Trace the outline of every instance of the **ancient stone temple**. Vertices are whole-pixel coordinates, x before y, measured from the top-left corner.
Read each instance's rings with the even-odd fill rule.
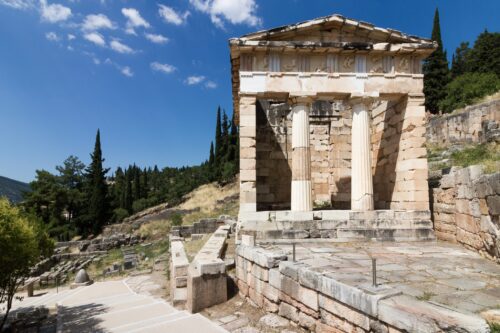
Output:
[[[425,116],[423,86],[422,60],[435,50],[436,44],[430,40],[408,35],[395,30],[379,28],[367,23],[334,15],[305,22],[250,34],[230,40],[234,108],[240,128],[240,200],[239,233],[254,235],[258,238],[315,238],[409,240],[433,238],[427,180],[428,172],[425,143]]]

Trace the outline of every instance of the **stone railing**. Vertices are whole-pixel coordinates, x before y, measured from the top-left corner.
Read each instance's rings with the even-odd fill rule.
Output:
[[[430,182],[435,186],[432,190],[433,202],[433,215],[435,234],[438,239],[459,243],[482,254],[487,257],[500,263],[500,224],[499,220],[500,208],[500,173],[490,174],[483,174],[482,166],[473,166],[466,168],[453,167],[445,172],[441,171],[434,175]]]
[[[229,234],[231,226],[227,225],[219,227],[194,258],[188,269],[187,288],[187,300],[186,309],[193,313],[199,312],[205,308],[228,301],[227,300],[227,287],[226,266],[223,258],[226,245],[226,240]]]
[[[500,100],[494,100],[492,101],[466,107],[463,111],[439,116],[432,116],[429,120],[427,127],[427,142],[432,144],[443,145],[449,145],[459,143],[482,143],[500,140]]]
[[[243,235],[242,244],[237,247],[236,268],[237,283],[240,295],[249,299],[264,311],[277,313],[309,331],[322,332],[474,332],[485,332],[489,329],[483,319],[469,315],[464,315],[444,307],[407,296],[391,288],[376,289],[369,286],[359,287],[348,285],[316,269],[313,262],[294,262],[286,260],[288,254],[273,252],[254,246],[254,237]]]
[[[218,218],[214,218],[202,219],[190,225],[176,226],[172,226],[171,234],[174,236],[183,237],[190,237],[194,234],[207,234],[215,232],[219,227],[223,225],[228,224],[227,221],[234,220],[227,216],[222,216]]]

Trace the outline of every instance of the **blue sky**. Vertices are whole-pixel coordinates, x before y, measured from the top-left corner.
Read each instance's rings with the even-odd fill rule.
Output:
[[[306,0],[0,0],[0,175],[24,181],[33,181],[36,169],[53,169],[72,153],[88,164],[97,128],[101,129],[102,145],[107,167],[123,166],[134,163],[143,166],[176,166],[197,164],[206,159],[214,132],[216,107],[220,105],[231,113],[230,67],[227,39],[247,33],[336,13],[424,37],[430,37],[435,6],[440,8],[443,41],[449,56],[461,41],[473,41],[484,29],[500,31],[500,2],[496,0],[466,1],[385,1],[377,0],[355,1]]]

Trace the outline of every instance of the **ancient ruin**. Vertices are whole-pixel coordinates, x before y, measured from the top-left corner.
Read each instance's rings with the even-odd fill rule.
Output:
[[[283,238],[404,239],[411,240],[433,238],[430,221],[425,140],[425,115],[421,61],[437,47],[432,41],[335,15],[315,20],[247,35],[230,40],[234,106],[240,124],[240,234],[253,234],[260,238]]]

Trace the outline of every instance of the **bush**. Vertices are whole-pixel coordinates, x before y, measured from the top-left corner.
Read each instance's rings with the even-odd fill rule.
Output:
[[[181,214],[177,213],[176,213],[171,216],[171,225],[174,226],[178,226],[182,225],[183,219]]]
[[[500,79],[495,73],[466,73],[451,81],[446,87],[446,98],[439,102],[439,108],[444,112],[450,112],[456,109],[472,104],[479,99],[483,97],[494,93],[500,90]]]
[[[129,216],[129,214],[127,210],[123,208],[116,208],[113,212],[113,220],[116,222],[120,222],[124,219]]]
[[[147,199],[143,198],[142,198],[133,202],[132,208],[134,213],[140,212],[141,211],[149,207],[149,203]]]

